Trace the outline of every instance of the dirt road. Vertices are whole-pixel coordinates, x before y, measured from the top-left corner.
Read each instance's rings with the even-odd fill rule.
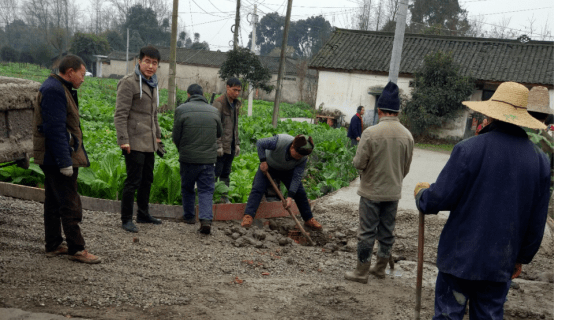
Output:
[[[286,234],[295,225],[289,218],[271,219],[268,223],[258,223],[249,231],[239,228],[239,222],[214,223],[211,236],[203,236],[196,232],[197,226],[168,221],[160,226],[140,226],[140,232],[134,235],[121,230],[118,215],[100,212],[85,211],[82,226],[88,249],[105,260],[100,265],[85,265],[69,261],[65,257],[45,258],[43,250],[42,204],[0,196],[0,308],[17,308],[28,311],[92,319],[411,319],[414,313],[418,213],[414,210],[400,209],[397,216],[396,239],[393,254],[400,260],[384,280],[371,279],[367,285],[344,281],[343,273],[354,268],[356,261],[355,247],[358,222],[358,202],[342,202],[340,193],[353,193],[349,187],[317,201],[314,210],[315,217],[326,227],[323,233],[312,233],[319,246],[314,247],[302,246],[287,240]],[[505,305],[507,319],[554,319],[554,242],[548,232],[540,250],[532,263],[524,267],[521,277],[515,280]],[[431,319],[433,308],[436,248],[440,232],[446,220],[443,216],[428,216],[426,220],[426,237],[422,319]]]

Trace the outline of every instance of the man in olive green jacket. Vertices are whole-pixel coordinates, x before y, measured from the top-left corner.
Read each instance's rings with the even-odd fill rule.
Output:
[[[231,171],[232,164],[234,157],[239,155],[240,151],[240,144],[238,123],[241,101],[237,99],[241,91],[241,82],[235,78],[230,78],[226,84],[226,93],[222,95],[214,101],[213,106],[218,109],[221,116],[221,120],[223,132],[221,137],[217,138],[217,162],[215,168],[215,176],[229,186],[230,180],[229,176]],[[231,203],[225,194],[220,200],[224,203]]]
[[[188,96],[187,102],[176,108],[172,135],[173,141],[178,149],[180,165],[180,172],[182,183],[182,201],[184,213],[183,218],[184,222],[191,224],[196,223],[195,210],[195,183],[197,183],[199,206],[199,218],[201,226],[199,231],[204,234],[209,234],[213,217],[212,207],[215,182],[214,167],[217,157],[217,146],[216,139],[222,135],[221,119],[218,110],[209,105],[203,94],[201,86],[192,83],[187,90]]]
[[[162,224],[161,220],[152,217],[148,212],[150,191],[153,180],[154,154],[161,142],[161,131],[158,123],[157,112],[159,98],[158,81],[156,73],[160,59],[160,54],[158,50],[151,46],[141,48],[138,63],[133,73],[126,76],[118,82],[114,122],[117,134],[117,142],[121,149],[124,156],[127,169],[127,176],[124,186],[121,205],[121,217],[123,229],[130,232],[139,232],[136,226],[132,221],[135,192],[137,192],[137,203],[138,207],[137,222],[142,223]]]
[[[399,122],[398,115],[400,105],[399,90],[396,84],[389,82],[377,102],[378,106],[379,123],[365,130],[362,135],[353,162],[354,166],[360,171],[360,186],[357,192],[361,197],[359,206],[360,226],[357,248],[358,261],[356,270],[345,273],[345,279],[363,283],[368,283],[369,272],[380,278],[385,278],[385,266],[390,262],[392,246],[395,240],[393,233],[398,204],[401,194],[403,178],[408,174],[412,158],[414,141],[410,132]],[[375,240],[379,241],[376,265],[369,270],[371,263],[371,258]]]

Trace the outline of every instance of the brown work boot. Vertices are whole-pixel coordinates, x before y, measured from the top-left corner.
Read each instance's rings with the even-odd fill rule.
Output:
[[[313,218],[312,218],[305,222],[305,226],[306,226],[314,230],[322,230],[322,225],[317,221]]]
[[[46,252],[46,257],[50,258],[62,255],[68,254],[68,248],[66,245],[60,244],[54,251]]]
[[[84,251],[79,251],[77,252],[73,255],[69,256],[69,260],[72,260],[88,264],[96,264],[101,262],[101,258],[100,258],[86,251],[88,250],[82,250]]]
[[[249,215],[244,215],[241,225],[242,227],[246,228],[250,228],[252,225],[253,221],[253,217]]]
[[[384,279],[385,277],[385,270],[386,266],[389,262],[390,258],[382,258],[377,256],[377,258],[376,262],[374,266],[370,268],[369,272],[379,279]]]
[[[356,270],[350,272],[346,272],[344,278],[347,280],[353,281],[366,284],[368,283],[369,272],[369,268],[371,264],[370,260],[369,262],[362,263],[358,260]]]

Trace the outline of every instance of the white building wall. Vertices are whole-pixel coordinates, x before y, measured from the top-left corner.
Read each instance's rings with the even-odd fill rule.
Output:
[[[328,110],[333,110],[338,109],[345,115],[344,120],[346,123],[350,123],[351,118],[356,112],[357,107],[360,105],[364,106],[366,111],[366,118],[373,119],[375,104],[375,97],[369,94],[369,87],[378,86],[384,87],[388,82],[388,75],[369,75],[365,74],[323,71],[319,71],[318,86],[318,90],[315,108],[317,109],[323,104],[322,108]],[[409,83],[412,79],[410,78],[400,77],[397,84],[404,94],[410,96],[411,90]]]

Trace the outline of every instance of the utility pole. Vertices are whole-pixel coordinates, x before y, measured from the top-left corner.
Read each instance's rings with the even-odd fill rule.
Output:
[[[240,14],[241,0],[237,0],[236,14],[235,23],[233,45],[234,50],[236,50],[238,47],[238,37],[240,21]]]
[[[168,110],[173,110],[176,106],[176,58],[177,36],[177,31],[178,9],[178,0],[174,0],[173,3],[172,26],[170,50],[169,65],[168,91]]]
[[[389,74],[389,81],[397,83],[400,65],[404,39],[405,28],[407,12],[408,0],[400,0],[397,21],[394,38],[392,54],[390,63]]]
[[[285,22],[280,60],[277,82],[275,98],[274,107],[272,124],[274,128],[277,128],[277,123],[279,111],[279,106],[281,97],[282,87],[282,78],[284,77],[285,67],[285,58],[286,50],[288,39],[288,34],[289,30],[290,20],[292,5],[293,0],[288,0],[286,18]]]
[[[255,53],[256,31],[256,26],[258,21],[257,10],[257,6],[255,3],[254,7],[254,11],[252,20],[252,24],[253,28],[252,30],[252,34],[251,53]],[[249,87],[248,108],[248,116],[252,116],[253,99],[254,91],[250,83]]]
[[[127,28],[127,40],[126,57],[126,75],[129,74],[129,58],[128,60],[129,54],[129,28]]]

